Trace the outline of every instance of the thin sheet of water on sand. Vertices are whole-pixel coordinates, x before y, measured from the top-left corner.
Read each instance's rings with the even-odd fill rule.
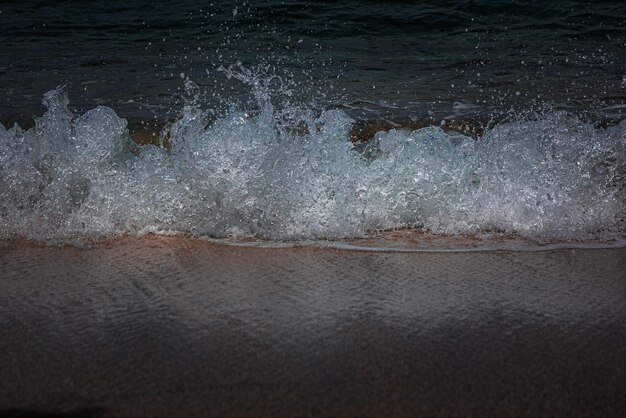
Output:
[[[313,248],[272,249],[218,245],[184,238],[148,237],[111,240],[88,250],[14,242],[0,249],[0,407],[4,411],[75,412],[84,416],[261,416],[329,415],[336,416],[427,416],[618,415],[626,409],[626,368],[626,249],[535,252],[419,253],[383,253]]]
[[[374,231],[363,237],[339,240],[272,241],[254,238],[239,238],[235,237],[218,239],[202,237],[201,240],[217,244],[222,244],[232,246],[244,246],[264,248],[283,248],[306,247],[331,248],[345,250],[377,252],[408,252],[443,253],[476,252],[511,251],[522,252],[542,252],[552,250],[576,249],[581,250],[626,248],[626,238],[612,240],[578,241],[532,241],[513,234],[491,233],[486,233],[479,235],[446,235],[429,233],[417,228],[405,228],[396,230]]]

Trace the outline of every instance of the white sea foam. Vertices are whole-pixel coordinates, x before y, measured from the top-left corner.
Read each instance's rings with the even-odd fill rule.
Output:
[[[0,239],[20,237],[50,242],[72,242],[79,239],[150,232],[186,234],[209,237],[256,237],[274,240],[303,240],[362,236],[372,230],[419,226],[444,234],[475,234],[487,231],[499,231],[537,240],[600,240],[624,237],[626,213],[626,122],[606,129],[595,128],[564,112],[549,112],[535,118],[501,123],[478,140],[432,127],[412,131],[398,130],[378,133],[370,143],[356,147],[348,140],[352,120],[342,111],[329,110],[315,116],[313,111],[274,110],[268,97],[258,93],[259,113],[234,112],[207,125],[207,113],[192,101],[185,106],[180,119],[169,129],[171,149],[135,145],[127,133],[126,122],[107,107],[98,107],[78,116],[68,110],[68,99],[62,88],[46,93],[44,101],[49,110],[26,132],[17,126],[7,129],[0,125]]]

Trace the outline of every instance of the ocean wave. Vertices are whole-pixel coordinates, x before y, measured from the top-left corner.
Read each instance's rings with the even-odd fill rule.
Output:
[[[46,113],[28,130],[0,127],[0,240],[20,237],[47,242],[64,242],[128,234],[177,233],[200,237],[251,237],[273,240],[339,239],[366,236],[370,231],[418,227],[436,234],[511,233],[533,241],[620,239],[626,230],[626,121],[607,128],[597,128],[563,111],[551,111],[498,124],[477,139],[433,126],[415,130],[398,129],[376,133],[369,142],[351,143],[350,130],[354,121],[340,110],[275,109],[268,98],[259,93],[259,111],[254,113],[233,111],[209,124],[209,113],[190,100],[167,133],[170,146],[136,145],[129,136],[126,122],[110,108],[101,106],[78,116],[69,111],[67,93],[61,87],[45,94]]]

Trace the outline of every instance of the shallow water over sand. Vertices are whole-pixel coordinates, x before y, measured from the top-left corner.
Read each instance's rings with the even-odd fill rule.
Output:
[[[42,247],[18,242],[0,249],[0,408],[69,412],[89,408],[102,416],[235,415],[293,416],[306,414],[343,416],[366,415],[490,416],[619,415],[626,407],[624,358],[626,354],[626,250],[567,250],[535,253],[509,252],[445,254],[370,253],[324,249],[266,249],[221,246],[193,240],[162,238],[126,238],[88,250]]]

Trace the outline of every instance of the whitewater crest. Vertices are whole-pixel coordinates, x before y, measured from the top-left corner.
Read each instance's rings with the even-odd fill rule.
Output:
[[[380,132],[367,144],[354,144],[348,139],[352,121],[343,111],[303,112],[276,111],[268,98],[259,96],[259,109],[255,114],[233,111],[209,124],[207,113],[194,101],[187,102],[180,119],[169,128],[169,147],[135,144],[129,136],[126,121],[109,108],[100,106],[79,116],[69,112],[66,92],[61,87],[44,95],[47,111],[30,130],[0,126],[0,240],[21,237],[48,242],[66,242],[125,234],[180,233],[200,237],[253,237],[274,240],[333,239],[363,236],[374,230],[419,227],[441,234],[513,233],[532,240],[581,240],[622,238],[626,215],[626,121],[602,130],[563,112],[550,112],[533,119],[522,119],[497,125],[478,140],[456,133],[446,133],[437,127]]]

